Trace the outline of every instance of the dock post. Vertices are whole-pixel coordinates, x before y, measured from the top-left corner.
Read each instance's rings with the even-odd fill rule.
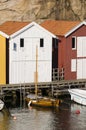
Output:
[[[85,84],[85,89],[86,87],[86,82]]]
[[[20,109],[22,106],[22,92],[21,83],[20,86]]]
[[[71,89],[71,85],[69,85],[69,89]]]
[[[23,103],[25,109],[25,83],[24,86],[23,97],[24,105]]]
[[[1,95],[3,95],[3,90],[1,86]]]
[[[3,92],[3,88],[1,86],[1,98],[4,99]]]
[[[51,90],[52,96],[53,98],[53,89],[54,91],[53,85],[51,85]]]

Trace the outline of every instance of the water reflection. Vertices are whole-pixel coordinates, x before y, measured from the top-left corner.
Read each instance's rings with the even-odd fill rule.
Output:
[[[8,114],[7,110],[2,110],[4,111],[0,111],[0,130],[9,130],[9,112]]]
[[[33,109],[27,109],[17,110],[19,109],[15,110],[10,110],[12,116],[16,116],[16,120],[15,121],[11,120],[10,125],[10,130],[14,130],[12,129],[11,129],[14,125],[14,129],[17,130],[28,130],[26,129],[33,130],[50,130],[50,127],[52,119],[52,111],[49,109],[41,109],[37,108],[35,109],[31,108]],[[15,122],[15,126],[14,124]]]
[[[84,106],[77,104],[71,104],[71,116],[70,121],[72,126],[73,124],[73,128],[76,129],[77,129],[77,125],[78,127],[78,129],[81,130],[85,130],[86,128],[86,115],[85,117],[86,110],[86,106]],[[80,113],[75,112],[77,111],[80,111]]]
[[[86,107],[84,106],[79,105],[74,103],[70,103],[66,104],[62,104],[60,107],[60,108],[51,109],[39,108],[29,108],[31,109],[25,108],[15,108],[9,109],[10,113],[10,115],[6,114],[8,113],[7,111],[4,113],[0,112],[0,130],[85,130],[86,128],[86,117],[85,115],[86,111]],[[76,110],[78,110],[81,112],[78,114],[76,114]],[[12,118],[15,117],[16,117],[16,119]]]

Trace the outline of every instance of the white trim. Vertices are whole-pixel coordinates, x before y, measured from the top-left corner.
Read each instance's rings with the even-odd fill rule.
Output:
[[[36,26],[44,31],[53,37],[58,39],[59,38],[44,28],[40,25],[34,22],[33,22],[29,24],[24,27],[18,31],[14,33],[11,35],[10,36],[11,38],[15,37],[21,33],[35,25]]]
[[[8,37],[10,36],[5,33],[1,31],[0,30],[0,35],[1,35],[6,38],[10,38]]]
[[[69,36],[70,34],[83,25],[86,25],[86,22],[84,21],[82,22],[76,26],[68,32],[65,34],[65,37]]]

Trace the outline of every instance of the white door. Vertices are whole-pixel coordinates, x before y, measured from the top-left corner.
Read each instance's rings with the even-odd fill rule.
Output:
[[[86,37],[78,37],[77,40],[77,79],[86,79]]]

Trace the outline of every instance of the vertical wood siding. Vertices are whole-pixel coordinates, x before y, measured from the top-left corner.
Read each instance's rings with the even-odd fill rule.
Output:
[[[23,83],[34,82],[34,74],[36,70],[36,46],[38,46],[38,81],[41,82],[48,82],[52,80],[52,38],[49,34],[44,31],[40,29],[35,26],[32,27],[19,35],[16,37],[10,40],[10,68],[9,83]],[[20,38],[24,38],[24,47],[20,47]],[[43,38],[44,40],[44,47],[40,47],[40,39]],[[13,46],[14,42],[17,46],[16,45],[16,50],[13,50]]]
[[[6,39],[0,35],[0,84],[6,84]]]
[[[86,46],[85,48],[86,44],[86,41],[83,42],[84,49],[82,53],[81,51],[82,45],[82,43],[79,43],[76,39],[76,48],[74,51],[72,48],[72,37],[73,37],[75,36],[77,40],[78,37],[83,38],[84,41],[84,36],[86,39],[86,26],[84,25],[82,26],[71,34],[71,35],[66,38],[64,39],[66,40],[62,40],[64,38],[61,38],[61,45],[63,47],[60,47],[59,52],[60,50],[59,54],[60,64],[59,64],[61,68],[62,63],[64,68],[65,74],[65,79],[68,80],[73,79],[77,79],[78,77],[77,75],[79,74],[79,69],[81,73],[82,70],[81,71],[80,67],[83,68],[82,67],[80,64],[78,68],[78,72],[77,74],[77,70],[74,72],[71,71],[71,63],[72,59],[75,59],[76,61],[76,69],[77,67],[77,62],[78,60],[76,59],[80,58],[78,57],[82,55],[82,58],[86,57],[86,50],[85,52],[86,48],[85,50]],[[62,58],[60,60],[60,57],[64,57]],[[83,78],[86,78],[86,75],[85,77]],[[82,79],[83,77],[80,77]]]

